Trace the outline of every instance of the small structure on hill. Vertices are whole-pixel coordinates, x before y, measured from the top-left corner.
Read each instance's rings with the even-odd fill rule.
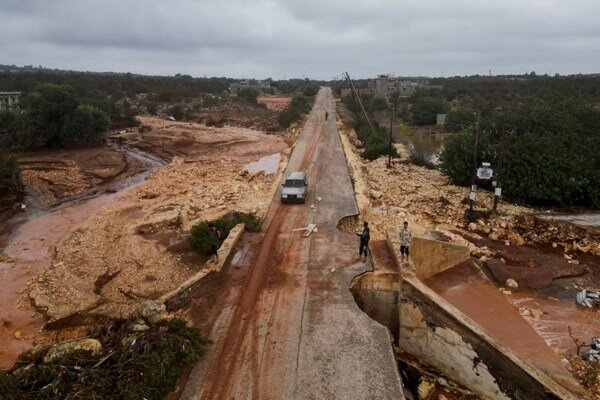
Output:
[[[21,92],[6,92],[0,91],[0,110],[9,110],[17,108],[19,103]]]

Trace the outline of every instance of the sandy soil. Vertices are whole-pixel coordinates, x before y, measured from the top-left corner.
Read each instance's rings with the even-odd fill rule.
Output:
[[[121,142],[152,152],[171,160],[169,164],[155,172],[141,185],[128,192],[122,200],[126,205],[104,210],[82,223],[79,227],[60,240],[54,249],[51,267],[29,285],[28,297],[37,309],[43,312],[50,323],[81,323],[101,315],[112,317],[125,317],[135,312],[143,300],[156,298],[175,287],[203,266],[187,254],[169,251],[167,247],[184,240],[185,233],[196,222],[215,218],[231,210],[263,214],[272,196],[273,176],[251,175],[241,172],[243,165],[260,157],[285,150],[288,146],[283,137],[240,128],[207,128],[199,124],[169,122],[143,117],[142,122],[157,129],[143,135],[135,133],[121,134]]]
[[[277,96],[269,96],[267,97],[258,97],[258,102],[266,105],[267,109],[274,111],[282,111],[288,106],[291,101],[291,97]]]

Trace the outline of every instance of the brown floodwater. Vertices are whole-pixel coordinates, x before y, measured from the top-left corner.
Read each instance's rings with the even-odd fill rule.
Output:
[[[552,351],[545,341],[527,321],[520,315],[519,310],[511,305],[495,286],[479,269],[471,260],[462,263],[425,280],[426,284],[459,310],[476,322],[502,344],[513,351],[521,358],[545,372],[559,383],[568,388],[574,383],[570,374],[561,363],[559,355]]]
[[[51,257],[52,247],[56,245],[60,239],[88,218],[105,208],[127,204],[120,197],[129,190],[144,181],[149,174],[162,164],[159,160],[146,156],[137,150],[126,150],[130,156],[143,160],[148,169],[123,181],[115,182],[112,187],[107,187],[104,192],[88,194],[82,199],[75,199],[53,208],[35,211],[29,214],[9,239],[3,251],[6,256],[10,257],[11,262],[0,262],[0,344],[0,369],[9,369],[14,363],[20,354],[44,340],[43,330],[44,322],[42,316],[29,308],[23,295],[28,283],[51,265]]]
[[[542,296],[538,296],[533,292],[522,293],[518,292],[507,298],[517,308],[537,309],[545,313],[539,318],[525,317],[536,331],[557,354],[568,357],[576,354],[576,347],[568,332],[568,327],[570,326],[574,337],[583,343],[591,343],[592,337],[600,337],[600,309],[590,309],[576,304],[574,297],[572,300],[554,299]]]

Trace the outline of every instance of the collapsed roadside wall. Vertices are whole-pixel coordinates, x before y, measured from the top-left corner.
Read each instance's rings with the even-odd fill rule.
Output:
[[[410,244],[415,270],[411,271],[406,265],[397,265],[401,271],[399,301],[399,349],[419,359],[468,388],[485,399],[512,399],[523,400],[578,399],[544,374],[524,362],[508,349],[502,346],[478,325],[420,281],[421,276],[430,276],[452,266],[451,257],[458,256],[457,263],[464,261],[463,255],[467,248],[459,249],[457,245],[428,239],[419,238]],[[388,234],[388,245],[396,262],[399,257],[394,234]],[[423,262],[427,257],[431,257],[431,262]],[[435,265],[436,260],[441,263],[440,267]]]

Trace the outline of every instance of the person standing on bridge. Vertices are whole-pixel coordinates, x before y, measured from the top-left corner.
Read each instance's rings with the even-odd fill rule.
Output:
[[[359,252],[359,261],[363,254],[364,252],[364,261],[366,261],[367,257],[368,249],[368,245],[370,238],[370,230],[368,226],[368,222],[365,221],[363,225],[363,231],[356,235],[360,237]]]
[[[403,228],[400,231],[400,246],[401,258],[401,262],[404,262],[404,257],[406,254],[406,263],[409,259],[409,246],[412,239],[412,232],[408,227],[408,223],[406,220],[403,224]]]
[[[325,115],[325,119],[327,122],[329,114],[326,110]]]

